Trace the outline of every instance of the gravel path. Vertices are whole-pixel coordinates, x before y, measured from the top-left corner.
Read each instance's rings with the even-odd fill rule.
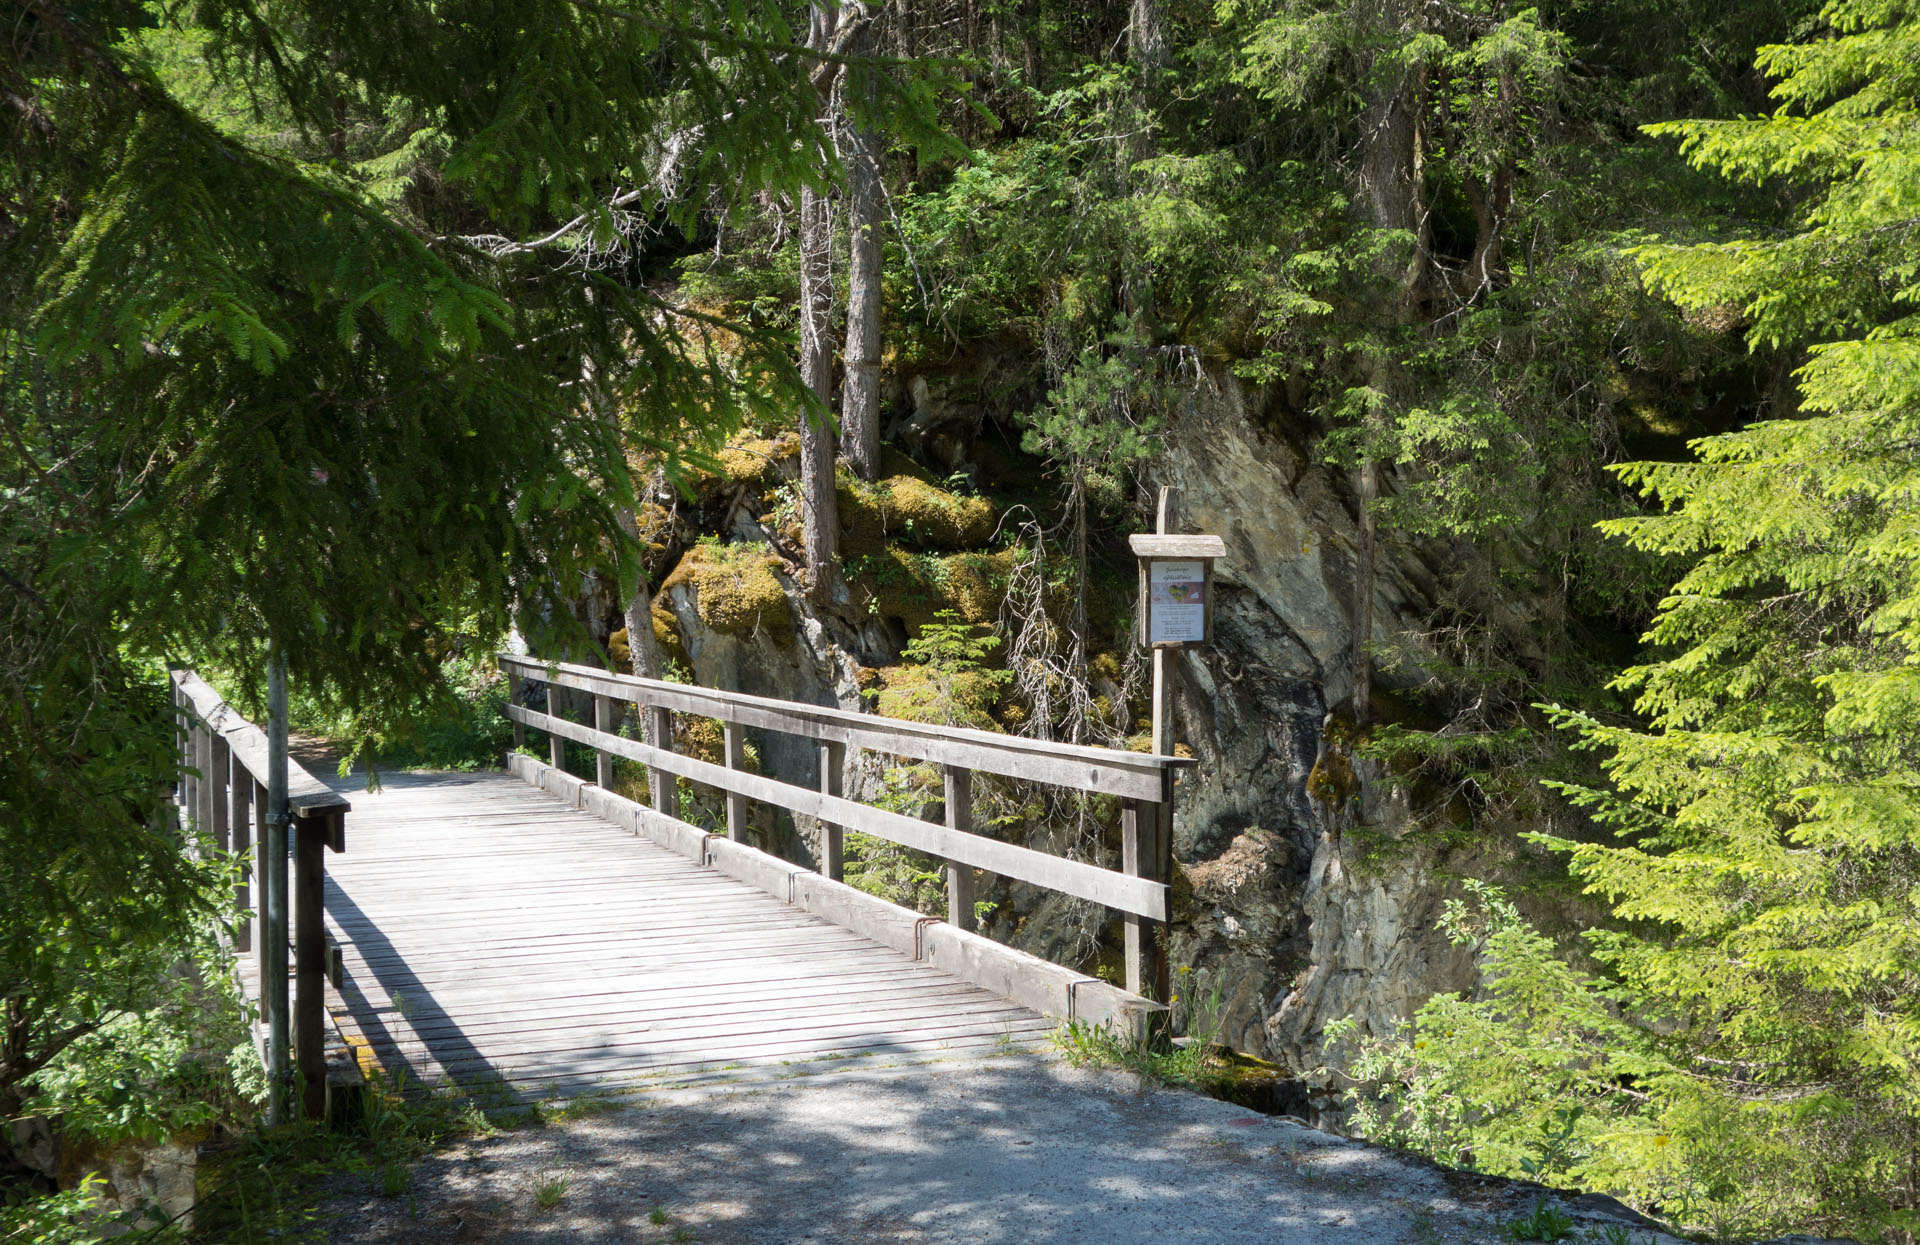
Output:
[[[1532,1208],[1539,1192],[1514,1183],[1466,1177],[1188,1092],[1141,1088],[1129,1074],[1068,1068],[1053,1058],[1025,1055],[896,1068],[864,1067],[817,1075],[646,1095],[636,1106],[464,1144],[415,1164],[409,1191],[387,1199],[358,1177],[323,1207],[331,1240],[342,1242],[538,1241],[763,1243],[786,1242],[1258,1242],[1262,1245],[1488,1242],[1506,1239],[1505,1226]],[[1603,1209],[1570,1204],[1578,1241],[1607,1242],[1606,1226],[1624,1224]],[[1674,1240],[1636,1227],[1626,1239],[1637,1245]]]

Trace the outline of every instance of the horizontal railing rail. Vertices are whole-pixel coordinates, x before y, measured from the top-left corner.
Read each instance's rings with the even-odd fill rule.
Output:
[[[945,861],[950,922],[971,929],[975,869],[1064,893],[1121,912],[1128,924],[1127,988],[1138,993],[1145,981],[1141,922],[1165,923],[1170,911],[1163,845],[1175,773],[1192,760],[1000,735],[617,674],[591,667],[502,654],[499,660],[511,683],[507,711],[520,747],[527,727],[548,733],[554,767],[564,769],[563,740],[584,744],[595,750],[599,785],[611,784],[611,758],[619,757],[646,765],[655,810],[678,817],[673,775],[726,792],[728,836],[740,838],[746,823],[745,801],[751,799],[819,820],[823,831],[822,873],[839,879],[843,831],[853,830],[934,855]],[[1114,869],[1013,844],[972,831],[971,780],[978,772],[1121,798],[1122,868]],[[946,823],[926,821],[843,797],[839,787],[848,747],[932,763],[944,771]],[[820,749],[820,791],[744,770],[743,726],[811,739]],[[674,752],[671,714],[678,712],[720,721],[724,727],[723,764]],[[594,725],[579,722],[520,704],[525,682],[588,693],[594,697]],[[629,703],[651,715],[653,744],[618,735],[614,705]]]
[[[271,849],[276,830],[270,825],[267,734],[230,706],[193,669],[173,668],[170,673],[181,753],[181,777],[176,796],[191,822],[242,863],[235,889],[236,906],[248,915],[232,932],[235,951],[256,954],[259,986],[255,1031],[269,1069],[274,1061],[263,1050],[276,1027],[274,1011],[281,1008],[282,1032],[289,1036],[301,1086],[302,1109],[311,1118],[326,1118],[329,1108],[324,979],[340,984],[341,957],[326,937],[324,851],[343,851],[349,801],[288,758],[287,786],[294,861],[289,914],[286,848]],[[291,951],[295,992],[290,1004],[284,987]]]
[[[502,655],[499,664],[511,674],[636,703],[897,755],[1085,791],[1151,801],[1163,800],[1171,772],[1195,764],[1190,759],[1044,741],[969,728],[925,723],[617,674],[587,666]]]

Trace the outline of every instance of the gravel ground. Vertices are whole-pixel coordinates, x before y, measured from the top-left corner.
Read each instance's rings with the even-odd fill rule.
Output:
[[[698,1242],[737,1245],[783,1242],[1137,1242],[1384,1243],[1493,1242],[1541,1196],[1530,1186],[1464,1176],[1188,1092],[1143,1088],[1128,1073],[1071,1069],[1051,1057],[1023,1055],[892,1068],[869,1067],[703,1089],[657,1092],[610,1111],[464,1143],[415,1164],[407,1192],[383,1198],[366,1177],[346,1178],[322,1209],[332,1241],[434,1243],[464,1241]],[[1559,1203],[1576,1219],[1576,1241],[1611,1242],[1606,1228],[1627,1223],[1596,1199]],[[1674,1240],[1635,1226],[1625,1239],[1640,1245]]]

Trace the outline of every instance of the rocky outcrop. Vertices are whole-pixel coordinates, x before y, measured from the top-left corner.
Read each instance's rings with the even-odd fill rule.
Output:
[[[1330,1021],[1353,1015],[1364,1032],[1385,1034],[1435,991],[1470,988],[1476,978],[1472,959],[1434,928],[1450,888],[1433,870],[1440,851],[1411,840],[1389,854],[1373,850],[1380,839],[1399,840],[1410,823],[1405,794],[1389,772],[1358,758],[1330,727],[1352,693],[1351,598],[1356,527],[1339,474],[1313,463],[1257,421],[1248,396],[1230,376],[1203,392],[1171,434],[1158,478],[1179,488],[1184,528],[1222,534],[1230,553],[1216,568],[1215,643],[1180,658],[1177,709],[1180,733],[1202,763],[1177,790],[1175,854],[1181,874],[1171,949],[1181,1015],[1216,1007],[1221,1041],[1305,1073],[1326,1063],[1322,1032]],[[1383,550],[1373,605],[1375,635],[1415,656],[1438,581],[1416,550]],[[1378,681],[1391,688],[1398,663],[1388,660]]]
[[[1178,735],[1202,762],[1177,789],[1175,911],[1170,947],[1181,1019],[1212,1010],[1223,1042],[1304,1073],[1327,1063],[1323,1032],[1329,1022],[1352,1015],[1362,1033],[1387,1034],[1433,992],[1473,986],[1473,959],[1435,929],[1462,861],[1414,830],[1406,795],[1392,773],[1355,755],[1341,716],[1353,692],[1351,626],[1356,528],[1346,476],[1308,458],[1229,374],[1205,382],[1168,434],[1154,477],[1180,489],[1183,529],[1221,534],[1229,554],[1216,568],[1215,643],[1177,659]],[[875,667],[900,658],[902,603],[840,590],[809,601],[779,556],[783,532],[759,525],[749,505],[729,504],[725,548],[687,543],[679,568],[666,577],[655,608],[672,618],[678,649],[701,684],[813,703],[859,708]],[[1443,585],[1421,548],[1382,543],[1371,610],[1382,655],[1375,685],[1390,690],[1427,656],[1421,638]],[[1050,960],[1085,959],[1104,917],[1079,902],[1014,887],[987,931]],[[972,442],[994,415],[965,399],[965,382],[914,381],[911,412],[894,430],[945,470],[976,471]],[[961,510],[929,481],[905,473],[864,497],[887,533],[957,551],[988,516]],[[764,772],[810,786],[818,780],[816,751],[802,740],[750,733]],[[947,508],[908,524],[887,509],[908,506],[917,487]],[[781,848],[800,860],[812,855],[811,827],[784,825]],[[1485,611],[1523,638],[1525,606],[1501,599]],[[854,768],[844,778],[849,795],[870,795],[877,774]]]

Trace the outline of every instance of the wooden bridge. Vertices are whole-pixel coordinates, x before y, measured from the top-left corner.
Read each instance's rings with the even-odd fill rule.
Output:
[[[523,1098],[635,1089],[855,1056],[918,1059],[1028,1044],[1069,1018],[1143,1035],[1166,990],[1163,944],[1153,933],[1167,918],[1173,772],[1186,762],[1170,757],[1056,744],[610,674],[600,669],[503,656],[516,744],[507,773],[398,775],[351,799],[293,764],[288,778],[293,874],[260,845],[266,842],[266,739],[190,670],[172,674],[184,769],[179,794],[186,820],[241,862],[240,922],[229,934],[263,1051],[280,995],[304,1112],[323,1117],[371,1065],[424,1084],[492,1085]],[[972,932],[975,884],[987,873],[1047,887],[1120,912],[1126,924],[1126,989],[1024,954]],[[1121,810],[1120,868],[1048,854],[975,832],[972,822],[974,773],[1118,798]],[[840,881],[843,833],[851,828],[943,859],[949,900],[944,919],[888,904]],[[843,797],[842,779],[862,751],[940,767],[944,821],[930,822]],[[799,738],[817,752],[817,789],[746,770],[747,732]],[[813,834],[818,871],[747,843],[753,802],[784,809]],[[718,764],[673,750],[675,714],[720,722],[723,744]],[[724,834],[681,820],[679,779],[713,790],[724,807]],[[649,804],[612,791],[615,757],[647,767]],[[592,778],[567,772],[567,740],[592,750]],[[547,735],[549,762],[522,752],[529,730]],[[261,988],[292,973],[290,992]],[[639,740],[619,731],[645,721]]]

